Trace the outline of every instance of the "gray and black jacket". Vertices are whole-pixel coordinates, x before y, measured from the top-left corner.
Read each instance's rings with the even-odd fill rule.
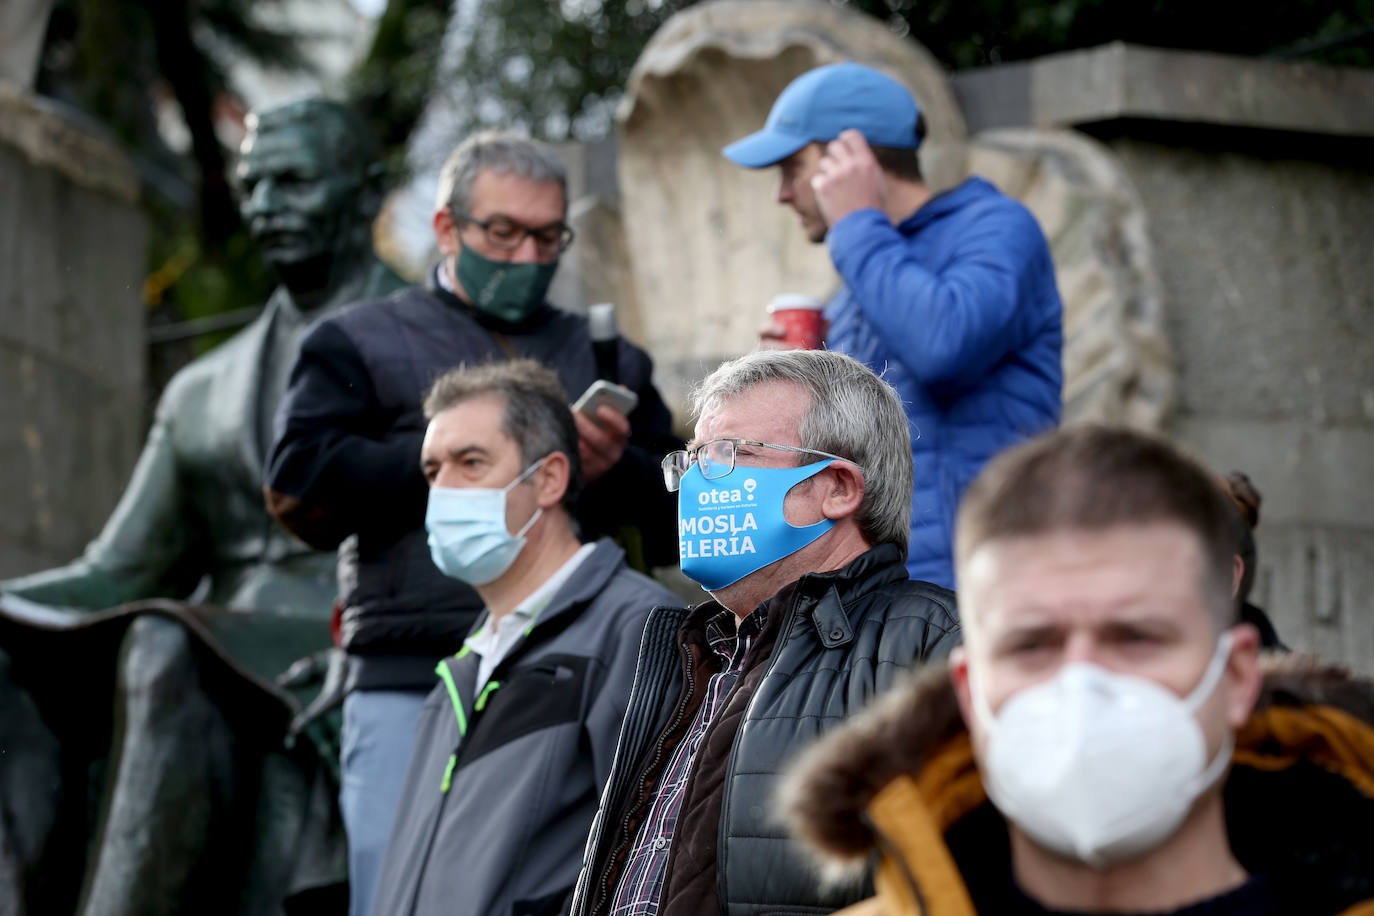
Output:
[[[662,916],[721,912],[735,916],[828,913],[866,896],[860,886],[819,890],[811,866],[772,811],[776,779],[796,753],[900,681],[904,672],[928,659],[942,657],[960,640],[954,593],[935,585],[908,579],[902,549],[891,543],[876,546],[838,571],[807,574],[769,599],[766,624],[744,659],[739,677],[701,741],[677,815],[658,912]],[[577,916],[606,915],[632,842],[654,796],[660,773],[698,707],[713,664],[704,633],[705,622],[722,608],[712,600],[694,609],[662,607],[650,616],[612,772],[588,842],[572,912]]]
[[[653,606],[674,601],[672,594],[650,579],[625,567],[623,551],[608,540],[601,540],[478,692],[475,683],[479,658],[465,649],[439,662],[440,683],[427,698],[418,721],[414,749],[372,907],[376,916],[531,916],[565,910],[578,872],[580,857],[610,765],[634,673],[643,625]]]

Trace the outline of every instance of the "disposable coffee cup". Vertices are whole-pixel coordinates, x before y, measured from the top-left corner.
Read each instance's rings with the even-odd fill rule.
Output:
[[[783,343],[788,347],[800,349],[822,349],[824,334],[823,302],[813,297],[795,293],[783,293],[775,296],[767,306],[767,311],[784,330]]]

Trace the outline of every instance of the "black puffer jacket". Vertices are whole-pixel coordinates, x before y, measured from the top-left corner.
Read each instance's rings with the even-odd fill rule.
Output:
[[[349,687],[400,689],[433,687],[435,661],[459,649],[483,604],[471,587],[441,574],[431,561],[424,525],[428,489],[418,464],[425,427],[421,399],[438,376],[449,369],[519,357],[533,358],[554,370],[573,399],[598,377],[586,319],[546,305],[523,326],[505,326],[479,319],[461,300],[433,284],[429,288],[409,287],[385,299],[361,302],[318,323],[304,338],[276,422],[276,443],[267,464],[267,488],[291,499],[293,512],[273,511],[285,525],[317,548],[345,544],[340,554],[343,646],[353,658]],[[650,563],[676,562],[675,501],[664,489],[658,463],[666,452],[681,445],[671,434],[671,416],[651,381],[652,362],[644,352],[621,338],[618,357],[619,382],[637,392],[640,402],[630,417],[631,437],[622,461],[582,494],[577,513],[584,539],[617,534],[622,526],[638,528]]]
[[[806,575],[770,599],[768,620],[755,646],[773,645],[766,655],[751,648],[736,685],[713,720],[692,767],[673,836],[659,914],[706,912],[718,902],[720,911],[735,916],[771,913],[829,913],[872,892],[856,887],[817,892],[814,874],[770,808],[776,778],[795,754],[900,680],[903,672],[925,660],[946,655],[960,638],[954,594],[940,587],[907,579],[904,551],[891,543],[870,550],[839,571]],[[578,916],[607,913],[630,845],[644,817],[667,752],[654,753],[663,738],[679,731],[708,675],[699,663],[704,646],[700,630],[719,605],[709,602],[696,609],[656,608],[645,627],[638,668],[610,777],[586,851],[573,911]],[[700,823],[703,816],[719,811],[716,823]],[[733,735],[718,732],[735,724]]]

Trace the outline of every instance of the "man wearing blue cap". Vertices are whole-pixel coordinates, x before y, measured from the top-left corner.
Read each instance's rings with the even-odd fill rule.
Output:
[[[952,588],[952,524],[958,497],[989,458],[1008,446],[1057,424],[1061,408],[1062,309],[1047,243],[1030,211],[975,176],[948,191],[933,195],[924,182],[916,155],[926,127],[915,99],[901,83],[869,67],[849,62],[815,68],[794,80],[777,99],[763,129],[724,148],[726,158],[748,168],[780,167],[779,202],[794,208],[810,241],[826,243],[843,285],[826,308],[826,346],[861,360],[895,387],[905,403],[911,431],[914,473],[908,570],[911,576]],[[764,346],[777,346],[781,328],[764,330]]]

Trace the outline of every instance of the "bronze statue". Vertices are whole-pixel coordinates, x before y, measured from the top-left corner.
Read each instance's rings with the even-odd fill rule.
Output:
[[[333,554],[316,552],[279,529],[264,510],[259,480],[272,422],[301,333],[319,315],[358,299],[380,296],[404,284],[371,253],[371,224],[381,197],[379,156],[358,116],[337,103],[311,98],[251,115],[237,170],[244,220],[281,281],[258,318],[230,340],[177,373],[162,394],[151,431],[126,491],[104,529],[80,559],[0,584],[0,798],[16,815],[0,819],[0,912],[160,913],[185,912],[280,912],[284,896],[327,888],[342,876],[332,786],[321,768],[333,763],[306,743],[285,747],[286,725],[299,705],[272,682],[291,660],[329,645],[328,620],[335,592]]]

